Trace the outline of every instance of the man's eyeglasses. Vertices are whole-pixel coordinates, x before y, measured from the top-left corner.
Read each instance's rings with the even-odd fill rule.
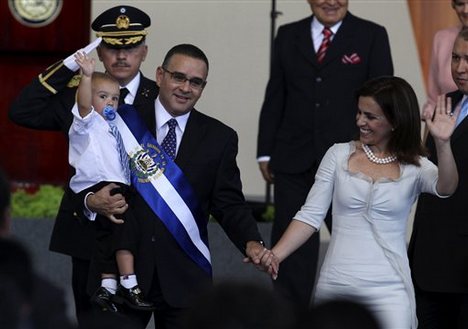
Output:
[[[204,88],[206,84],[206,81],[200,78],[187,78],[187,77],[184,73],[178,72],[172,72],[163,67],[162,68],[163,70],[171,75],[171,78],[175,83],[180,84],[185,84],[188,80],[190,85],[193,89],[199,89],[197,90]]]

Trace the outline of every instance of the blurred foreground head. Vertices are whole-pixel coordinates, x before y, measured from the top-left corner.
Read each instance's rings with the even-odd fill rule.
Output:
[[[251,284],[241,283],[232,283],[226,282],[215,286],[207,293],[199,299],[195,301],[194,306],[188,311],[185,328],[190,329],[281,329],[292,328],[295,321],[293,310],[286,302],[282,300],[271,291],[266,288]]]

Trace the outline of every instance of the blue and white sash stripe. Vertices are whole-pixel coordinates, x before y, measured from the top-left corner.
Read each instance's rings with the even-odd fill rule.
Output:
[[[132,184],[171,233],[185,252],[201,267],[208,273],[212,275],[211,260],[208,245],[208,238],[206,221],[197,199],[191,187],[184,174],[180,169],[164,152],[141,119],[134,107],[130,105],[121,105],[118,110],[117,116],[114,122],[118,128],[124,142],[125,148],[131,159],[132,165]],[[139,165],[144,162],[144,166]]]

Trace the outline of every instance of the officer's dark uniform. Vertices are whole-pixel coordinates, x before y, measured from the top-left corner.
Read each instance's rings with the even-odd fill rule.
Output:
[[[49,67],[24,88],[12,105],[9,111],[9,118],[17,124],[31,129],[62,131],[67,137],[72,120],[71,110],[75,101],[76,90],[80,78],[61,61]],[[82,316],[91,309],[90,297],[86,290],[88,279],[89,267],[95,240],[95,231],[94,226],[81,216],[82,204],[74,202],[75,198],[71,190],[67,188],[62,200],[50,241],[50,250],[72,256],[72,284],[78,322],[82,323]],[[150,26],[150,17],[139,9],[129,6],[117,6],[106,11],[97,17],[92,24],[92,28],[98,37],[102,37],[101,47],[116,48],[132,48],[144,42],[147,32],[146,28]],[[141,76],[140,84],[133,105],[144,118],[154,111],[154,102],[157,96],[158,89],[154,81]]]

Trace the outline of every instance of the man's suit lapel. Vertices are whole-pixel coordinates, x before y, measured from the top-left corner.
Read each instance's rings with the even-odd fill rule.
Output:
[[[355,23],[354,16],[348,12],[343,20],[342,24],[338,30],[331,43],[328,49],[324,59],[321,66],[326,66],[328,63],[333,62],[340,61],[340,58],[336,58],[340,56],[347,53],[352,47],[352,43],[355,29],[354,27]]]
[[[328,63],[336,61],[336,58],[350,49],[350,43],[352,42],[354,33],[355,17],[348,12],[343,20],[342,24],[333,39],[322,63],[318,63],[311,33],[311,25],[313,16],[304,20],[301,26],[297,29],[296,44],[299,50],[307,60],[317,67],[322,66],[326,66]]]
[[[147,125],[147,127],[155,137],[156,132],[155,111],[155,100],[158,94],[159,90],[155,82],[146,78],[142,74],[139,87],[133,103],[134,107],[138,110],[138,112],[142,119]]]
[[[319,65],[316,58],[316,54],[314,49],[313,40],[311,34],[311,29],[312,15],[311,17],[302,21],[301,25],[299,25],[296,31],[295,40],[296,45],[300,52],[309,62],[315,66]]]
[[[192,157],[195,153],[199,147],[204,147],[201,141],[205,133],[207,128],[206,124],[202,122],[201,118],[200,113],[193,109],[188,120],[175,161],[182,169],[186,164]]]
[[[452,135],[451,140],[452,143],[468,132],[468,118],[466,118],[457,126]],[[454,110],[459,102],[461,101],[463,97],[463,93],[459,92],[461,91],[458,91],[447,94],[447,97],[451,97],[452,99],[452,109]]]

